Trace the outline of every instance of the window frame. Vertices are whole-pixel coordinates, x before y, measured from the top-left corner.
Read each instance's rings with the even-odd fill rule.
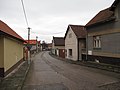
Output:
[[[72,53],[72,49],[68,49],[69,51],[69,56],[70,56],[74,55]]]
[[[101,49],[102,47],[101,36],[99,35],[95,35],[97,36],[93,36],[93,48],[96,48]]]

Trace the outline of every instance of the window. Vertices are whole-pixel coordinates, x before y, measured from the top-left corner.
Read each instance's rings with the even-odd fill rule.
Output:
[[[69,36],[70,39],[72,37],[72,33],[70,33]]]
[[[101,36],[94,36],[93,38],[93,42],[94,48],[101,48]]]
[[[72,49],[69,49],[69,56],[72,56]]]

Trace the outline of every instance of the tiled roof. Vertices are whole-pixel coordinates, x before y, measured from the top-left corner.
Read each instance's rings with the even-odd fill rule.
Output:
[[[98,23],[109,20],[113,15],[113,12],[109,10],[111,9],[109,8],[106,9],[101,11],[92,19],[85,25],[88,26]]]
[[[0,20],[0,31],[5,33],[20,40],[24,41],[24,39],[20,36],[13,30],[6,24]]]
[[[55,46],[65,46],[65,41],[63,37],[53,37],[53,39]]]
[[[87,33],[84,26],[78,25],[70,25],[70,26],[77,37],[78,38],[85,38],[86,37],[86,33]]]
[[[67,33],[70,27],[71,27],[71,28],[77,37],[78,38],[85,38],[86,37],[86,33],[87,33],[85,29],[85,26],[79,25],[69,25],[65,34],[65,39],[67,34]]]
[[[37,41],[35,40],[29,40],[29,44],[36,45]],[[27,42],[23,44],[26,44],[28,43],[28,40],[24,40]],[[39,44],[39,41],[38,42]]]
[[[48,43],[48,45],[47,43],[48,47],[52,47],[52,43]]]

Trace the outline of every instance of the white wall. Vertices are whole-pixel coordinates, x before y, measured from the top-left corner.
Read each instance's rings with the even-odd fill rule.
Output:
[[[71,29],[71,27],[68,31],[68,32],[65,39],[65,49],[67,50],[67,54],[66,58],[69,59],[76,61],[77,61],[78,57],[78,46],[77,48],[78,44],[77,38],[75,34]],[[70,56],[69,55],[69,49],[72,49],[72,57]],[[70,32],[72,35],[72,37],[70,39],[69,36]]]

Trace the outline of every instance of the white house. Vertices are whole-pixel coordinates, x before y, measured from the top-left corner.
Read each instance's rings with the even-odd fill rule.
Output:
[[[66,50],[65,58],[70,59],[75,61],[80,60],[81,60],[82,56],[81,58],[81,51],[84,47],[85,49],[86,44],[85,46],[86,40],[86,31],[84,27],[85,26],[75,25],[69,25],[65,34],[65,38],[64,36],[65,42],[65,52]]]

